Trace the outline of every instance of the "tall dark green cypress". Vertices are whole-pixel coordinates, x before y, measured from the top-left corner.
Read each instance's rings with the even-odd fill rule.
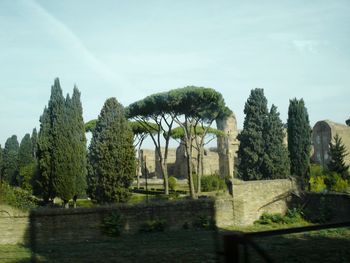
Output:
[[[98,118],[96,126],[94,130],[89,150],[89,195],[99,203],[126,202],[130,195],[130,188],[135,172],[135,153],[133,143],[133,134],[125,115],[123,106],[114,98],[109,98],[105,103]]]
[[[27,134],[25,134],[25,135],[21,141],[19,149],[19,186],[23,189],[27,190],[31,192],[32,190],[32,185],[31,185],[34,174],[36,169],[36,165],[35,160],[33,156],[33,150],[31,138],[29,133]]]
[[[19,182],[19,175],[18,158],[19,144],[16,135],[13,135],[9,138],[8,138],[5,144],[4,151],[4,167],[3,176],[5,181],[14,186],[18,186]]]
[[[38,136],[38,151],[37,149],[38,166],[39,170],[35,181],[34,182],[34,194],[40,196],[44,199],[44,202],[47,202],[55,197],[55,193],[52,182],[52,168],[51,161],[52,141],[50,136],[51,132],[51,123],[49,110],[45,106],[43,113],[40,118],[40,130]]]
[[[284,141],[285,133],[283,129],[283,124],[279,117],[279,114],[275,105],[272,106],[264,124],[264,128],[263,135],[265,143],[264,157],[263,159],[262,170],[265,179],[274,179],[285,178],[289,175],[290,171],[290,167],[288,155],[288,151],[286,147],[283,142]]]
[[[71,159],[73,154],[71,144],[71,122],[68,117],[69,109],[69,105],[72,104],[68,95],[66,101],[62,94],[62,90],[58,79],[56,79],[51,90],[51,95],[48,107],[51,123],[50,140],[51,138],[51,172],[53,187],[57,197],[60,197],[63,201],[64,205],[67,206],[70,199],[72,199],[75,193],[75,181],[70,166]]]
[[[290,101],[288,112],[287,130],[288,136],[288,147],[290,162],[290,170],[292,175],[296,175],[301,179],[302,187],[305,188],[309,179],[310,167],[311,136],[311,128],[309,122],[309,118],[307,110],[304,103],[303,99],[298,100],[295,98]]]
[[[265,144],[263,136],[264,124],[268,113],[267,104],[267,100],[262,89],[257,88],[252,90],[250,95],[245,105],[244,112],[246,116],[244,122],[243,130],[238,136],[240,143],[238,151],[238,157],[239,161],[238,166],[238,176],[244,180],[258,180],[263,178],[264,176],[261,170],[265,148]]]
[[[86,143],[85,130],[84,123],[82,115],[83,111],[80,98],[80,93],[78,89],[74,87],[72,98],[67,97],[66,102],[66,129],[67,127],[66,140],[70,143],[67,146],[66,154],[69,155],[69,160],[70,160],[67,164],[67,176],[73,179],[74,193],[73,198],[75,203],[78,196],[84,194],[86,190],[87,186],[86,182],[87,170],[87,156]]]
[[[31,135],[32,149],[32,154],[35,160],[37,158],[38,142],[38,136],[36,128],[34,128]]]

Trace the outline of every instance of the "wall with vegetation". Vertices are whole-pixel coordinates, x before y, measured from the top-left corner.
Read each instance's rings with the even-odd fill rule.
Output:
[[[279,213],[284,214],[287,210],[292,196],[292,192],[297,191],[297,185],[295,181],[286,179],[282,179],[278,180],[271,180],[249,181],[236,181],[233,187],[233,203],[234,225],[249,225],[258,219],[264,212],[271,213]]]

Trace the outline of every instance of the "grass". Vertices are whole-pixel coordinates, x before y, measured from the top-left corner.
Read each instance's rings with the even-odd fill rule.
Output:
[[[180,230],[182,231],[171,231],[130,235],[123,235],[107,242],[98,242],[88,241],[81,243],[67,243],[45,244],[38,249],[36,255],[37,262],[102,262],[153,262],[216,262],[220,259],[216,252],[222,250],[219,234],[213,231]],[[254,241],[270,255],[275,262],[350,262],[350,227],[325,230],[254,239]],[[30,262],[31,252],[29,248],[17,245],[0,245],[0,262]],[[300,226],[300,223],[290,225],[257,225],[241,228],[230,228],[234,230],[248,232]],[[250,262],[263,262],[256,252],[249,248]]]

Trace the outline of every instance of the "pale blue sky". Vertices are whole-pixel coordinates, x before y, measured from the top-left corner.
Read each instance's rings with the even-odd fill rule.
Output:
[[[1,122],[0,143],[3,147],[6,139],[14,134],[21,138],[34,127],[39,128],[39,118],[49,98],[51,86],[55,77],[59,77],[64,93],[71,92],[75,83],[82,93],[85,120],[96,118],[106,98],[114,96],[125,106],[152,93],[190,85],[210,87],[222,93],[228,106],[236,113],[239,128],[243,126],[243,107],[252,88],[264,88],[268,101],[278,106],[282,120],[286,122],[289,99],[295,97],[305,99],[312,125],[318,120],[329,119],[342,123],[350,116],[350,1],[325,0],[227,1],[184,0],[174,1],[97,1],[1,0],[0,5],[0,118]]]

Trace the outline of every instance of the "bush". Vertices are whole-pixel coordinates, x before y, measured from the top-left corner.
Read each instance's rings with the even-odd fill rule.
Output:
[[[154,220],[149,220],[142,224],[140,228],[140,232],[148,233],[153,232],[162,232],[164,231],[166,227],[166,223],[164,220],[156,219]]]
[[[259,220],[258,220],[253,223],[258,224],[268,225],[273,224],[289,224],[300,223],[304,222],[304,217],[303,219],[304,214],[301,210],[301,209],[294,208],[292,209],[288,209],[288,210],[285,216],[279,213],[271,214],[265,212],[260,216]]]
[[[344,179],[343,179],[341,175],[337,174],[333,175],[333,183],[331,187],[331,190],[337,192],[347,192],[348,186],[349,188],[348,181]]]
[[[30,192],[27,191],[17,187],[12,187],[5,183],[1,183],[3,184],[0,187],[0,203],[4,203],[6,204],[22,210],[29,210],[38,206],[39,201],[36,197],[32,196]]]
[[[310,177],[309,184],[310,182],[311,191],[314,192],[325,192],[323,191],[327,190],[327,185],[325,183],[326,176],[319,176],[315,177]]]
[[[220,178],[221,177],[214,175],[210,175],[212,176],[203,176],[201,179],[201,187],[202,191],[207,192],[211,191],[215,191],[225,189],[226,185],[224,179]]]
[[[168,180],[170,190],[176,191],[175,190],[177,184],[177,180],[174,176],[170,176]]]
[[[120,235],[123,229],[124,225],[124,221],[122,216],[119,212],[115,211],[111,213],[111,215],[103,219],[103,222],[101,226],[102,230],[103,233],[109,236],[115,237]]]

